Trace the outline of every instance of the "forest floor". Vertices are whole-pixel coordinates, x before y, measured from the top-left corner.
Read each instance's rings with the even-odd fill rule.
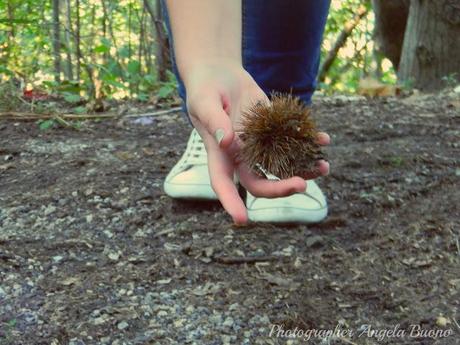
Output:
[[[128,118],[83,122],[78,131],[64,126],[41,131],[35,122],[0,121],[0,344],[296,344],[460,344],[460,179],[459,156],[460,134],[460,94],[451,91],[440,94],[369,100],[359,97],[320,97],[313,110],[320,128],[330,134],[333,141],[328,151],[332,174],[317,181],[329,199],[329,218],[318,225],[287,225],[253,224],[236,228],[218,202],[174,201],[162,192],[163,179],[182,153],[191,128],[180,113],[146,118]],[[230,263],[233,257],[269,256],[270,261],[244,264]],[[326,339],[313,330],[331,330],[342,329]],[[287,338],[287,331],[296,332],[297,338]]]

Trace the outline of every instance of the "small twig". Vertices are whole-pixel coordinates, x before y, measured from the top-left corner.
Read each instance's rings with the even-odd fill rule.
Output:
[[[0,113],[0,118],[10,119],[20,121],[39,120],[56,119],[56,114],[43,114],[27,113],[9,112],[4,113]],[[98,115],[94,114],[83,115],[67,114],[60,115],[60,119],[75,120],[98,119],[103,118],[112,118],[119,117],[118,115],[110,114],[102,114]]]
[[[86,239],[80,239],[72,238],[70,239],[65,240],[61,241],[58,241],[48,244],[45,245],[45,248],[49,250],[51,249],[68,247],[72,247],[85,246],[89,249],[92,249],[94,245],[100,246],[102,244],[92,241],[92,244],[85,240]]]
[[[177,231],[173,228],[168,228],[170,229],[167,229],[160,231],[153,235],[153,238],[156,238],[161,236],[166,235],[175,231]]]
[[[457,327],[460,331],[460,326],[455,317],[455,314],[454,317],[452,319],[454,323]]]
[[[165,110],[162,110],[149,113],[139,114],[129,114],[122,117],[129,117],[127,118],[136,117],[144,117],[157,116],[164,115],[179,111],[183,108],[180,107],[176,107]]]
[[[100,119],[123,118],[127,118],[150,117],[164,115],[179,111],[182,107],[175,107],[173,108],[149,113],[139,114],[130,114],[122,116],[115,114],[88,114],[84,115],[68,114],[54,115],[56,114],[40,114],[30,113],[8,112],[0,113],[0,119],[11,119],[21,121],[49,119],[56,119],[58,115],[61,120],[83,120]]]
[[[57,122],[66,127],[68,127],[78,130],[80,129],[73,124],[68,122],[58,115],[55,115],[54,118]]]
[[[460,256],[460,245],[459,238],[456,234],[452,229],[453,228],[449,228],[449,232],[451,233],[456,246],[458,256]]]
[[[276,256],[250,256],[246,257],[226,256],[221,256],[219,257],[215,257],[212,259],[216,262],[224,264],[236,264],[255,263],[259,262],[276,261],[280,259],[280,257]]]
[[[460,247],[459,238],[457,238],[459,237],[455,238],[457,250],[458,255],[460,256]]]

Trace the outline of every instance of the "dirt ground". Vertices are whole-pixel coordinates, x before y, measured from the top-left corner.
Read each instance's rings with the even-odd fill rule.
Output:
[[[180,113],[151,117],[82,122],[80,130],[61,127],[41,131],[35,122],[0,121],[0,344],[376,344],[460,344],[460,192],[459,146],[460,142],[460,94],[451,91],[436,95],[368,100],[358,97],[337,96],[319,98],[313,110],[320,128],[331,135],[333,142],[328,151],[332,174],[317,181],[329,199],[329,218],[316,226],[255,224],[236,228],[218,203],[170,200],[162,191],[163,178],[181,155],[191,128]],[[338,330],[327,338],[316,330]],[[261,262],[237,263],[240,258],[252,260],[258,256]]]

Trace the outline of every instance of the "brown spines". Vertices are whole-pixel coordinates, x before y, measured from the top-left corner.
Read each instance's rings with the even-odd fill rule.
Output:
[[[317,143],[317,131],[315,125],[310,116],[310,109],[303,104],[301,100],[291,95],[281,95],[277,94],[272,97],[271,104],[264,104],[259,102],[242,114],[241,130],[240,137],[243,143],[240,154],[243,161],[252,169],[257,172],[257,164],[272,174],[283,179],[294,176],[303,176],[314,168],[315,161],[323,157],[320,147]]]

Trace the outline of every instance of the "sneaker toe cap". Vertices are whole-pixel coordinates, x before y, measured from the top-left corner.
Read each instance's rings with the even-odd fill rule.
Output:
[[[210,180],[208,170],[206,165],[201,166],[193,166],[192,168],[177,172],[172,172],[167,177],[164,183],[164,190],[166,194],[174,198],[203,199],[216,200],[217,197],[209,182]]]
[[[201,166],[194,166],[188,169],[186,169],[177,173],[168,175],[166,180],[169,184],[180,185],[210,185],[210,180],[208,171],[207,166],[203,165]]]
[[[307,181],[307,189],[305,193],[298,193],[290,196],[270,199],[268,198],[257,198],[248,193],[247,200],[247,205],[249,217],[252,221],[281,222],[311,223],[320,221],[326,217],[327,213],[327,204],[325,196],[317,185],[312,181]]]

